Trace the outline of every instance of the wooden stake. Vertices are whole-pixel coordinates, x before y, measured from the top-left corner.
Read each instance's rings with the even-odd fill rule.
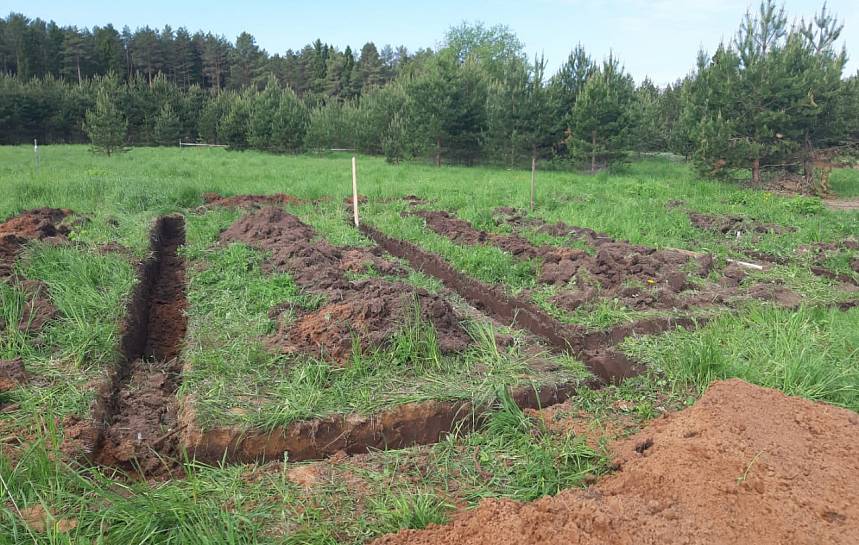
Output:
[[[352,158],[352,178],[353,200],[353,209],[354,223],[357,228],[359,225],[358,196],[357,181],[357,175],[356,158],[354,155]]]
[[[535,202],[535,183],[536,161],[536,156],[532,156],[532,162],[530,194],[530,209],[533,213]]]

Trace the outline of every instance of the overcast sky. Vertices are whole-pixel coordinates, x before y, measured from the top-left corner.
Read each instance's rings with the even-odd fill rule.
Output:
[[[365,3],[334,0],[306,2],[276,1],[183,1],[149,0],[144,2],[43,0],[39,1],[5,0],[3,9],[55,21],[61,25],[91,26],[112,23],[118,28],[148,25],[159,28],[184,26],[193,32],[199,29],[225,35],[232,40],[242,31],[249,31],[270,54],[299,48],[318,37],[343,49],[347,44],[358,50],[368,40],[378,44],[406,45],[410,49],[436,46],[447,28],[464,20],[508,25],[525,44],[528,54],[545,53],[551,72],[561,64],[575,44],[580,41],[593,56],[601,58],[613,50],[638,81],[647,75],[657,83],[666,84],[686,74],[694,64],[698,47],[713,51],[721,39],[732,37],[750,3],[745,0],[573,0],[494,1],[436,0],[430,3],[383,0]],[[847,73],[857,71],[859,54],[859,0],[829,0],[828,5],[845,24],[843,39],[851,56]],[[822,5],[816,0],[788,0],[785,4],[789,18],[810,17]]]

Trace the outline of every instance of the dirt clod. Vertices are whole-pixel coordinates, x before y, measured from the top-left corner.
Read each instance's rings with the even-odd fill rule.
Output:
[[[714,383],[694,407],[654,422],[638,434],[613,445],[621,470],[584,490],[566,490],[555,496],[524,504],[506,500],[485,500],[477,510],[464,512],[448,526],[432,526],[423,531],[408,530],[376,540],[375,545],[501,544],[599,544],[638,545],[644,543],[678,544],[699,543],[713,544],[852,543],[859,541],[859,489],[854,484],[859,465],[859,427],[849,424],[854,412],[797,398],[735,380]],[[640,454],[635,448],[650,439],[652,445]]]
[[[26,383],[28,379],[28,375],[26,372],[22,358],[16,358],[9,360],[0,360],[0,393],[6,392]]]

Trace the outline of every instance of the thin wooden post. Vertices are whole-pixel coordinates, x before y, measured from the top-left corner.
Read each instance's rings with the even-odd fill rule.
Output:
[[[35,168],[37,176],[39,174],[40,166],[40,160],[37,139],[34,139],[34,146],[35,164]]]
[[[353,211],[354,223],[357,228],[359,225],[358,196],[357,181],[357,173],[356,158],[354,155],[352,158],[352,178],[353,200]]]
[[[535,183],[536,161],[536,156],[532,155],[531,183],[530,190],[530,210],[533,212],[535,204]]]

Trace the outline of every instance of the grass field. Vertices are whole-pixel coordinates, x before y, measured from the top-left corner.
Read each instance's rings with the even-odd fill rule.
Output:
[[[684,315],[710,318],[697,329],[626,338],[619,347],[648,370],[617,385],[597,387],[576,354],[558,354],[527,331],[491,320],[434,277],[388,256],[404,273],[396,277],[371,269],[346,275],[349,282],[378,281],[428,293],[449,302],[471,340],[467,350],[440,355],[431,323],[406,321],[388,342],[373,350],[354,350],[346,365],[334,365],[322,356],[273,351],[266,339],[333,301],[310,290],[288,270],[270,271],[265,266],[271,254],[244,243],[219,243],[219,234],[247,211],[203,206],[203,193],[230,195],[285,193],[302,200],[283,207],[333,247],[372,248],[373,242],[348,224],[343,199],[351,194],[350,160],[347,155],[285,156],[203,149],[136,149],[110,158],[94,155],[82,146],[45,146],[37,173],[30,147],[0,147],[0,220],[37,206],[73,209],[69,244],[29,243],[15,265],[18,276],[43,282],[58,313],[37,336],[20,329],[27,294],[13,283],[0,282],[1,360],[23,359],[30,381],[0,395],[0,543],[360,543],[382,533],[439,522],[489,496],[528,500],[586,483],[611,470],[608,439],[636,431],[649,420],[692,403],[712,380],[733,377],[859,411],[859,309],[855,308],[858,253],[850,243],[859,236],[859,213],[830,211],[816,198],[783,196],[700,179],[682,162],[650,158],[592,176],[567,172],[537,172],[537,208],[526,217],[584,227],[648,248],[712,254],[715,265],[707,277],[689,277],[694,290],[719,283],[730,259],[750,261],[756,251],[776,261],[746,275],[738,291],[722,305],[689,308],[629,309],[620,298],[598,299],[570,312],[557,306],[555,297],[576,286],[540,283],[541,260],[517,257],[491,244],[465,245],[430,230],[403,196],[415,195],[426,201],[416,208],[448,211],[491,236],[517,234],[536,246],[597,250],[528,226],[520,229],[495,220],[495,207],[528,208],[530,172],[489,168],[438,168],[421,164],[389,165],[379,158],[358,158],[362,220],[388,235],[414,243],[505,296],[530,301],[565,326],[595,331],[648,317]],[[263,463],[183,464],[176,478],[140,480],[62,454],[63,437],[74,422],[90,419],[99,387],[117,360],[125,308],[134,291],[137,263],[149,256],[149,232],[155,218],[176,211],[185,217],[185,245],[178,250],[187,265],[188,328],[181,357],[184,369],[176,396],[185,404],[192,397],[198,426],[268,432],[321,417],[367,417],[415,402],[467,402],[480,429],[468,434],[467,424],[434,444],[305,462],[290,461],[288,455]],[[511,391],[562,383],[580,384],[576,394],[552,413],[552,426],[516,406]],[[689,219],[695,212],[781,227],[722,232],[696,228]],[[790,291],[798,302],[787,307],[747,295],[758,284]],[[856,171],[833,172],[833,189],[846,198],[859,194]],[[269,310],[284,303],[290,311],[275,319]],[[563,423],[583,420],[589,433]],[[811,272],[821,266],[840,280]]]

